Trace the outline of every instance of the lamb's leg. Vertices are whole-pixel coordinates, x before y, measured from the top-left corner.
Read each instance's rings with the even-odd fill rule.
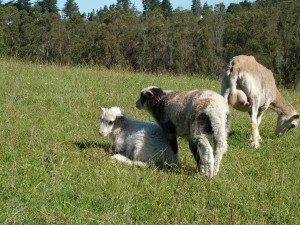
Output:
[[[204,157],[204,167],[205,175],[210,178],[212,178],[214,174],[214,157],[213,150],[206,136],[205,135],[201,135],[198,139],[199,146],[202,152],[202,154]]]
[[[192,153],[196,162],[196,171],[199,172],[204,172],[204,166],[202,164],[201,158],[197,148],[197,143],[196,145],[193,141],[189,140],[189,146],[190,150]]]
[[[111,158],[114,160],[120,161],[129,165],[133,165],[143,167],[147,167],[148,165],[147,163],[139,161],[134,161],[120,154],[114,154]]]

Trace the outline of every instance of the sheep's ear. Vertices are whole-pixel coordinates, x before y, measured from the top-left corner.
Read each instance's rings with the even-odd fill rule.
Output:
[[[148,90],[144,93],[147,98],[149,98],[153,96],[154,95],[152,91],[150,90]]]
[[[99,109],[103,111],[103,113],[106,109],[106,108],[99,106]]]
[[[297,115],[293,115],[290,119],[291,123],[291,128],[294,128],[298,126],[298,121],[297,121],[299,118],[299,114],[295,114]]]
[[[116,119],[116,121],[118,121],[122,122],[126,120],[126,117],[123,115],[119,116],[117,116]]]
[[[297,115],[293,115],[290,119],[290,121],[294,121],[293,120],[299,119],[300,115],[299,117],[299,114],[295,114]]]

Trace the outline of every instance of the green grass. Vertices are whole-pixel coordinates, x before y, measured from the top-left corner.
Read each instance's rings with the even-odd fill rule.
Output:
[[[110,160],[109,140],[98,136],[98,119],[100,112],[97,106],[120,106],[134,119],[153,121],[150,115],[135,108],[135,103],[142,88],[151,85],[156,85],[166,89],[186,90],[207,88],[219,92],[221,82],[204,79],[198,76],[183,76],[134,74],[120,71],[112,71],[96,68],[78,68],[26,63],[0,58],[0,165],[0,224],[232,224],[300,224],[300,141],[300,129],[298,128],[280,138],[274,136],[276,114],[270,110],[264,116],[260,130],[264,141],[259,149],[252,149],[248,144],[250,133],[250,120],[247,114],[232,110],[231,136],[229,138],[229,150],[224,156],[219,174],[209,181],[203,174],[194,174],[194,162],[185,140],[180,140],[181,167],[173,170],[161,171],[154,168],[145,169],[127,166]],[[300,92],[281,90],[283,95],[300,111]]]

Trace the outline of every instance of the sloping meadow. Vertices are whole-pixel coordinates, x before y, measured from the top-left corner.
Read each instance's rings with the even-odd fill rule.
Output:
[[[231,110],[231,132],[229,138],[229,150],[224,156],[219,174],[212,179],[205,178],[203,174],[196,174],[194,162],[186,141],[179,138],[181,164],[179,168],[165,170],[131,167],[111,160],[110,145],[109,139],[98,136],[99,119],[100,111],[98,107],[120,106],[134,119],[154,121],[147,112],[136,110],[135,103],[141,89],[147,86],[154,85],[167,89],[182,90],[205,89],[220,90],[220,81],[209,80],[196,76],[174,76],[166,74],[153,75],[97,68],[63,67],[53,65],[33,64],[7,59],[0,59],[0,165],[0,224],[187,224],[300,224],[300,140],[300,127],[279,138],[274,136],[277,115],[270,110],[264,115],[260,130],[264,141],[259,149],[253,149],[248,144],[250,133],[250,120],[248,114]],[[286,98],[300,112],[300,91],[280,90]]]

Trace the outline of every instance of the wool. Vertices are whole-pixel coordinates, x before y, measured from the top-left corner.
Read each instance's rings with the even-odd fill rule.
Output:
[[[210,178],[214,176],[218,173],[223,154],[227,151],[227,139],[229,127],[229,107],[225,100],[221,95],[209,90],[197,90],[178,92],[180,91],[166,91],[154,86],[150,86],[142,90],[140,94],[140,99],[137,100],[136,105],[137,109],[145,109],[150,113],[167,134],[168,138],[174,148],[178,150],[177,137],[183,137],[188,139],[190,149],[196,162],[197,171],[204,171],[206,176]],[[201,150],[203,157],[204,164],[202,166],[201,158],[197,148]],[[213,138],[215,142],[214,149],[211,145],[209,139]]]

